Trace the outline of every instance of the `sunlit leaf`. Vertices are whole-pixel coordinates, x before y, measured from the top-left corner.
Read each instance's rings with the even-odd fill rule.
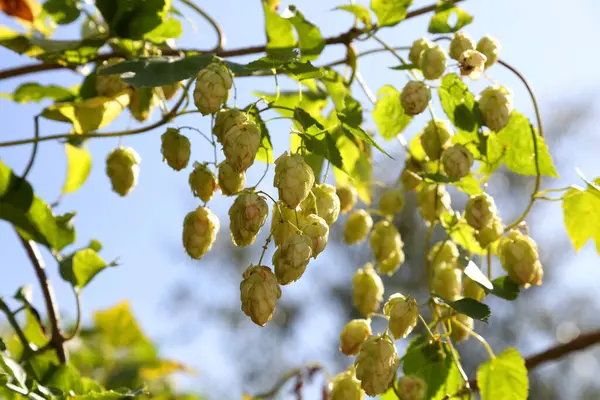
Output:
[[[431,19],[428,30],[431,33],[451,33],[459,30],[473,21],[473,17],[462,9],[456,6],[452,2],[440,1],[437,6],[435,12]],[[456,22],[452,27],[450,24],[450,19],[453,14],[456,15]]]
[[[482,123],[480,112],[476,105],[475,96],[470,92],[468,87],[457,74],[452,73],[443,77],[438,91],[442,107],[450,120],[457,128],[468,132],[472,132],[476,131]]]
[[[263,1],[263,8],[265,20],[265,31],[267,39],[267,50],[276,51],[283,49],[288,49],[296,47],[296,39],[294,35],[294,30],[292,22],[288,19],[284,18],[271,8],[266,1]]]
[[[77,191],[86,180],[91,170],[92,162],[91,155],[86,149],[77,147],[65,142],[65,148],[67,159],[67,176],[62,191],[64,193],[71,193]]]
[[[295,28],[298,35],[298,44],[303,59],[310,60],[317,59],[325,46],[325,41],[322,36],[318,27],[306,20],[303,14],[294,6],[290,5],[287,10],[283,12],[283,18],[287,18]]]
[[[63,279],[73,285],[74,287],[81,288],[85,287],[95,276],[109,265],[100,257],[94,249],[88,248],[79,250],[60,261],[60,272]]]
[[[52,85],[45,86],[34,82],[22,83],[14,92],[13,94],[0,94],[0,96],[8,98],[18,103],[39,102],[45,99],[50,99],[57,102],[70,101],[75,97],[75,93],[70,90],[60,86]]]
[[[145,34],[153,30],[162,24],[169,8],[171,4],[171,0],[96,0],[95,4],[101,13],[105,22],[109,25],[111,33],[121,38],[136,39],[143,39]]]
[[[145,39],[149,40],[155,43],[161,43],[171,39],[179,38],[183,33],[182,23],[178,19],[170,18],[161,23],[161,24],[149,32],[144,35]]]
[[[338,10],[343,10],[352,13],[356,18],[367,26],[371,26],[371,15],[368,9],[362,5],[356,4],[352,4],[348,5],[341,5],[334,8]]]
[[[391,140],[404,131],[411,121],[413,117],[406,115],[400,101],[400,92],[392,86],[386,85],[381,88],[378,92],[378,98],[373,111],[373,116],[379,132],[384,139]]]
[[[406,16],[407,9],[412,5],[413,0],[371,0],[371,8],[377,16],[379,26],[394,26],[403,20]]]
[[[528,399],[529,383],[527,370],[524,360],[517,350],[513,348],[508,348],[494,358],[487,361],[478,368],[477,375],[477,380],[482,400],[524,400]]]
[[[573,245],[576,251],[579,251],[590,239],[595,243],[597,252],[600,254],[600,193],[595,187],[589,186],[585,190],[578,187],[571,188],[565,195],[563,199],[563,213],[566,230]],[[600,178],[596,178],[594,183],[600,185]]]
[[[151,344],[140,328],[133,315],[128,302],[124,301],[109,309],[97,312],[94,315],[95,326],[102,332],[110,344],[115,347],[146,346],[151,346]]]

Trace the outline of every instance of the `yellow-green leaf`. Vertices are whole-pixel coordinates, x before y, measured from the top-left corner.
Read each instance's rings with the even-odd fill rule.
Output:
[[[393,26],[405,19],[407,10],[412,4],[413,0],[371,0],[371,8],[377,16],[379,26]]]
[[[296,44],[292,22],[289,20],[284,18],[271,8],[271,6],[265,1],[263,1],[263,6],[265,21],[265,30],[267,38],[267,50],[280,50],[293,48]]]
[[[431,19],[428,30],[431,33],[451,33],[459,30],[473,21],[473,17],[462,9],[449,2],[444,1],[440,1],[437,6],[434,14]],[[452,27],[450,24],[450,18],[453,14],[456,15],[456,22]]]
[[[411,121],[413,117],[406,115],[400,101],[400,92],[391,85],[385,85],[378,92],[378,98],[373,111],[373,116],[379,132],[384,139],[389,140],[393,139],[405,129]]]
[[[566,230],[576,251],[579,251],[590,239],[595,242],[597,251],[600,255],[600,194],[595,187],[589,187],[585,190],[580,188],[573,188],[568,191],[563,200],[563,213]],[[595,182],[600,185],[600,178],[596,178]]]
[[[512,348],[508,348],[495,358],[487,361],[478,368],[477,374],[477,378],[482,400],[526,400],[528,397],[529,385],[527,371],[524,360],[516,349]]]
[[[358,20],[364,23],[367,27],[371,26],[371,16],[369,10],[365,7],[361,5],[355,4],[345,5],[338,6],[334,9],[343,10],[352,13],[356,18]]]
[[[131,311],[130,305],[127,301],[123,301],[114,307],[103,311],[96,312],[94,315],[94,320],[97,328],[103,333],[110,344],[116,347],[123,347],[150,344],[148,339],[140,328]]]
[[[72,193],[78,190],[87,179],[91,170],[92,162],[91,155],[86,149],[77,147],[65,142],[65,148],[67,159],[67,174],[64,186],[63,185],[62,193]]]

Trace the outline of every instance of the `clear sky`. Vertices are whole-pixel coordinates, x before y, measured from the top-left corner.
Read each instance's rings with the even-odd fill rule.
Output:
[[[171,171],[160,159],[160,129],[146,134],[125,138],[125,145],[134,147],[142,157],[140,181],[129,197],[121,198],[111,191],[104,169],[104,157],[119,143],[116,138],[94,140],[88,145],[95,162],[90,177],[81,190],[66,197],[60,206],[60,213],[76,209],[77,245],[84,245],[94,237],[104,244],[102,255],[107,260],[118,258],[121,266],[101,274],[83,293],[84,320],[89,320],[92,311],[111,306],[123,299],[130,300],[136,315],[147,333],[158,342],[170,336],[177,325],[168,324],[168,315],[161,306],[173,284],[182,280],[197,282],[198,297],[216,305],[239,303],[239,294],[232,278],[243,267],[224,257],[210,257],[200,262],[187,261],[180,244],[182,218],[198,204],[189,191],[186,173]],[[465,29],[475,38],[491,33],[502,45],[501,57],[516,66],[531,82],[538,95],[544,120],[549,122],[566,105],[585,101],[583,107],[597,110],[600,73],[597,41],[593,34],[600,8],[596,0],[561,1],[557,0],[473,0],[461,5],[475,16],[475,22]],[[217,326],[204,327],[197,338],[183,348],[165,342],[164,352],[196,367],[201,373],[199,387],[215,387],[223,394],[236,395],[242,387],[236,381],[235,354],[225,349],[227,342],[236,340]],[[227,49],[265,43],[262,13],[259,1],[229,0],[199,2],[202,7],[220,23],[227,36]],[[580,183],[574,169],[579,166],[589,179],[600,175],[597,152],[599,141],[594,129],[600,121],[597,116],[580,128],[580,133],[562,139],[552,153],[559,162],[560,179],[545,186],[561,187],[571,183]],[[10,226],[0,221],[0,295],[10,297],[19,285],[35,282],[32,270]],[[38,195],[50,203],[59,196],[65,173],[65,159],[62,145],[56,142],[43,142],[29,179]],[[33,135],[33,116],[41,110],[41,104],[18,105],[0,98],[0,140],[21,139]],[[293,3],[328,36],[347,30],[352,23],[351,16],[339,11],[330,11],[342,0],[300,0]],[[589,244],[574,260],[571,252],[565,258],[563,283],[574,289],[588,287],[598,280],[598,260]],[[386,83],[401,89],[406,80],[403,73],[386,68],[396,64],[388,54],[360,59],[360,71],[374,92]],[[421,16],[383,32],[382,37],[395,46],[408,45],[426,33],[428,16]],[[559,204],[549,204],[538,207],[544,212],[532,232],[544,247],[543,235],[551,232],[566,241]],[[73,85],[80,79],[74,73],[61,71],[34,75],[23,78],[0,81],[0,92],[11,92],[21,83],[32,80],[44,84]],[[181,47],[210,48],[215,39],[209,27],[187,11],[196,26],[186,25],[186,35],[178,42]],[[298,362],[319,356],[323,341],[312,342],[311,329],[328,323],[321,316],[310,321],[298,336]],[[252,90],[275,91],[271,78],[241,78],[236,81],[239,105],[244,106],[255,99]],[[493,77],[514,89],[516,109],[532,117],[532,107],[520,83],[506,72],[495,66],[490,72]],[[230,249],[227,214],[231,199],[219,199],[208,203],[222,221],[216,252],[222,254]],[[67,285],[60,278],[57,269],[46,253],[50,276],[55,285],[61,309],[73,316],[74,301]],[[22,146],[17,148],[0,148],[0,158],[19,173],[24,169],[31,147]],[[278,155],[287,144],[289,128],[286,122],[275,121],[269,126]],[[337,280],[334,271],[325,270],[340,253],[340,248],[331,247],[316,262],[327,280]],[[212,150],[201,137],[190,132],[194,160],[212,159]],[[316,275],[286,292],[292,297],[312,295],[319,288]],[[0,48],[1,68],[32,62]],[[209,119],[194,115],[176,122],[209,131]],[[43,121],[41,131],[44,135],[68,132],[67,124]],[[326,50],[315,65],[344,56],[343,46]],[[124,114],[109,129],[114,130],[134,127],[137,123]],[[248,174],[247,182],[257,182],[265,165],[255,165]],[[59,31],[59,38],[72,38],[78,34],[78,28],[68,27]],[[409,137],[420,129],[416,120],[406,133]],[[507,201],[499,206],[509,214],[515,211]],[[263,184],[268,192],[272,192],[270,174]],[[17,26],[2,15],[0,24]],[[376,43],[361,43],[361,49],[377,47]],[[364,101],[360,88],[355,87],[356,97]],[[251,259],[257,261],[258,249],[256,245]],[[430,4],[424,1],[415,1],[415,7]],[[292,3],[282,0],[281,10]],[[37,300],[41,295],[35,285]]]

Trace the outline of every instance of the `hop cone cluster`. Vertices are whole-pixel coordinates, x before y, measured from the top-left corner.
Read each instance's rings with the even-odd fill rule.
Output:
[[[304,273],[312,255],[312,241],[310,237],[299,232],[292,235],[284,241],[275,251],[272,261],[275,268],[275,272],[278,282],[283,285],[289,284],[299,279]]]
[[[513,109],[512,95],[507,89],[496,85],[489,87],[482,91],[478,101],[484,123],[490,130],[497,132],[503,129],[509,122]]]
[[[315,214],[322,218],[328,225],[332,225],[338,218],[340,211],[340,201],[338,196],[337,196],[335,187],[327,184],[318,184],[313,187],[310,194],[303,200],[300,206],[305,214]]]
[[[534,285],[542,285],[543,271],[539,256],[538,249],[536,244],[531,237],[523,234],[517,230],[511,230],[499,243],[498,251],[502,267],[507,271],[510,278],[515,282],[526,287]]]
[[[375,224],[369,242],[375,258],[378,263],[380,273],[391,275],[397,270],[404,261],[405,257],[403,251],[403,243],[400,234],[391,222],[385,220],[381,220]]]
[[[363,400],[365,396],[365,392],[362,390],[360,381],[356,378],[354,368],[353,366],[347,371],[345,371],[335,376],[331,381],[329,387],[330,387],[328,400]]]
[[[231,196],[239,192],[244,189],[245,183],[245,172],[238,172],[226,161],[221,163],[218,170],[218,185],[224,195]]]
[[[347,213],[352,210],[355,205],[357,201],[357,191],[352,185],[347,184],[336,187],[336,193],[339,199],[340,205],[340,212]]]

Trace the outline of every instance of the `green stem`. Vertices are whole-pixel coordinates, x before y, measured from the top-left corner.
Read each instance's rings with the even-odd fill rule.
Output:
[[[258,264],[258,265],[262,265],[262,261],[263,259],[269,244],[270,244],[273,233],[272,235],[272,231],[267,238],[264,245],[262,246],[263,250],[260,257]]]
[[[429,335],[433,338],[435,338],[435,336],[431,330],[429,326],[426,322],[424,318],[420,314],[418,315],[420,320],[425,327]]]
[[[459,324],[462,328],[468,331],[469,335],[470,335],[478,340],[485,348],[489,355],[492,360],[496,357],[491,347],[487,341],[480,335],[468,326],[457,319],[455,319],[454,322]]]
[[[403,58],[403,57],[398,54],[394,47],[390,46],[385,42],[374,34],[375,33],[370,33],[369,36],[370,37],[374,39],[383,46],[388,51],[393,55],[400,61],[403,66],[406,66],[410,64]],[[418,76],[415,73],[412,69],[408,71],[412,77],[416,80],[419,80]]]
[[[72,332],[68,335],[63,338],[65,342],[73,339],[79,332],[81,328],[82,316],[82,311],[80,291],[73,286],[73,289],[76,301],[76,321]]]

